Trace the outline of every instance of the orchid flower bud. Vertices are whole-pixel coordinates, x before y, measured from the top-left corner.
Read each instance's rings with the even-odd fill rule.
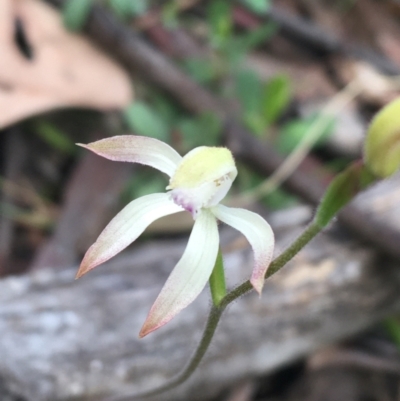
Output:
[[[400,97],[383,108],[375,117],[372,121],[367,133],[364,150],[364,161],[367,167],[377,176],[381,178],[386,178],[394,174],[400,168]]]

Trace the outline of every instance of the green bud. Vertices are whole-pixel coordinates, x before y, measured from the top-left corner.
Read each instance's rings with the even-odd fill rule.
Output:
[[[400,167],[400,97],[387,105],[375,116],[368,130],[364,150],[364,162],[373,173],[382,178],[388,177],[395,173]]]

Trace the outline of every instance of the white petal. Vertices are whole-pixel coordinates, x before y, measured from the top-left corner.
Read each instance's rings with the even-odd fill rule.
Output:
[[[161,217],[182,211],[183,209],[171,201],[168,194],[163,193],[144,196],[129,203],[121,212],[116,215],[106,227],[92,246],[87,251],[77,274],[77,278],[81,276],[98,265],[110,259],[125,248],[140,236],[147,227],[153,222]]]
[[[242,233],[247,239],[253,248],[255,263],[250,281],[257,292],[261,293],[264,282],[265,273],[272,260],[274,247],[274,234],[269,224],[259,215],[244,209],[231,208],[221,205],[219,205],[211,210],[218,219],[231,226]]]
[[[100,140],[86,145],[82,144],[78,145],[88,149],[101,156],[114,161],[118,161],[138,163],[150,166],[159,170],[171,177],[175,172],[183,158],[171,147],[167,144],[156,139],[147,137],[131,135],[124,135],[122,136],[116,136]]]
[[[152,307],[139,335],[142,337],[162,326],[172,319],[174,316],[187,306],[200,294],[210,277],[215,264],[219,245],[219,238],[217,224],[215,217],[209,210],[202,210],[195,223],[186,249],[182,257],[172,272]]]

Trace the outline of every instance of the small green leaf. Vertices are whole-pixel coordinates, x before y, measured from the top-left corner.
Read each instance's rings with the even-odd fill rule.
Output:
[[[63,12],[62,11],[64,24],[70,31],[78,31],[82,30],[85,24],[91,9],[92,0],[69,0],[64,3]]]
[[[395,344],[398,350],[400,350],[400,323],[397,317],[388,317],[383,323],[385,328],[387,332],[390,336],[392,340]]]
[[[114,12],[121,18],[127,18],[131,17],[138,16],[145,14],[148,9],[148,4],[147,0],[109,0],[110,5]]]
[[[243,110],[247,114],[257,113],[261,110],[262,92],[262,83],[257,74],[250,70],[244,70],[239,72],[236,76],[235,85],[235,90]]]
[[[52,147],[66,154],[72,154],[76,152],[76,147],[67,135],[55,126],[52,124],[43,121],[36,124],[35,129],[36,134],[44,141]]]
[[[314,147],[318,147],[325,142],[327,138],[331,135],[335,127],[335,120],[333,117],[320,115],[314,115],[305,119],[292,121],[284,125],[276,141],[276,147],[281,154],[290,154],[298,145],[303,138],[312,128],[317,120],[321,119],[325,119],[324,128],[320,134],[318,140],[315,142]]]
[[[233,28],[233,23],[232,19],[231,6],[230,2],[223,0],[215,0],[210,2],[207,10],[208,12],[208,20],[211,30],[211,41],[214,46],[218,47],[223,46],[227,39],[231,36]]]
[[[360,162],[353,162],[346,170],[339,174],[332,180],[319,205],[315,217],[315,221],[319,227],[325,227],[337,213],[361,191],[371,184],[376,182],[377,178]]]
[[[254,134],[259,135],[263,135],[265,132],[267,127],[264,119],[263,119],[261,114],[256,112],[252,112],[244,115],[243,120],[245,124]]]
[[[153,109],[144,103],[137,102],[127,107],[124,112],[125,121],[133,132],[137,135],[148,136],[168,142],[169,136],[169,125],[163,120],[160,117]]]
[[[290,81],[286,76],[282,75],[278,75],[270,80],[265,86],[264,90],[263,99],[263,113],[266,120],[268,124],[272,124],[281,116],[283,111],[287,108],[291,98],[291,94]]]
[[[271,6],[271,0],[242,0],[242,4],[243,2],[249,9],[255,13],[263,15],[267,13],[269,10]]]
[[[177,28],[179,25],[178,19],[180,8],[179,10],[178,2],[174,1],[165,4],[162,9],[162,21],[164,26],[171,29]]]
[[[268,125],[262,115],[263,98],[262,87],[262,82],[256,73],[250,70],[241,70],[236,76],[235,85],[236,93],[242,107],[243,115],[243,120],[247,127],[257,134],[263,134]]]
[[[151,102],[159,117],[163,121],[170,127],[174,125],[179,116],[179,112],[177,108],[171,100],[161,94],[154,92],[151,97]]]
[[[246,56],[246,54],[261,44],[267,42],[277,31],[278,26],[274,23],[269,23],[260,27],[241,34],[233,36],[233,35],[226,39],[220,49],[227,63],[232,71],[234,71],[241,67]]]
[[[177,126],[178,131],[182,134],[183,147],[186,152],[198,146],[217,146],[222,129],[220,120],[213,113],[205,113],[197,117],[181,119]]]
[[[209,60],[201,58],[189,58],[185,60],[184,65],[186,70],[198,83],[202,84],[206,84],[212,81],[216,78],[217,74],[216,68],[213,63]]]
[[[135,16],[139,16],[143,15],[148,11],[149,7],[149,5],[147,0],[136,0],[134,1],[130,0],[131,12],[132,15]]]
[[[277,24],[272,23],[268,23],[261,26],[257,28],[243,34],[239,37],[235,38],[235,46],[239,47],[243,53],[248,52],[252,50],[256,47],[261,45],[261,44],[265,43],[277,32],[278,28]]]

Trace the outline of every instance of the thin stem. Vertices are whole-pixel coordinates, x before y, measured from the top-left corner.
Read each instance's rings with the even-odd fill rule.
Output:
[[[157,395],[175,387],[186,381],[193,373],[199,365],[209,346],[213,337],[221,316],[225,308],[213,306],[211,310],[200,342],[196,350],[185,369],[174,378],[157,388],[140,393],[136,393],[132,395],[119,396],[107,399],[103,401],[131,401]]]

